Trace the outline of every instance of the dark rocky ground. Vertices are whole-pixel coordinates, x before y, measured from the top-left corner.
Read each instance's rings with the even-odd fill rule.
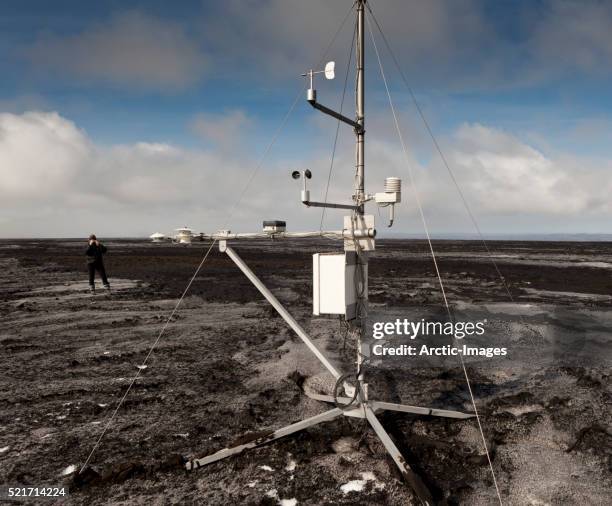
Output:
[[[78,479],[61,473],[85,462],[106,420],[145,357],[202,256],[206,243],[183,247],[124,240],[108,242],[107,266],[114,289],[112,296],[87,294],[82,241],[64,241],[0,240],[0,481],[5,484],[71,484],[72,492],[65,504],[88,504],[418,504],[410,489],[402,481],[378,440],[357,420],[343,418],[188,474],[180,466],[181,457],[197,457],[219,449],[244,433],[282,426],[323,411],[325,407],[301,394],[301,379],[320,374],[323,369],[226,256],[214,250],[92,458],[91,468]],[[609,504],[611,493],[610,329],[612,322],[612,243],[490,242],[490,247],[514,299],[512,304],[495,270],[478,242],[440,241],[434,244],[450,301],[459,317],[489,320],[487,341],[509,347],[509,358],[468,363],[468,369],[504,504]],[[428,484],[439,502],[454,504],[495,504],[495,492],[475,420],[458,421],[385,413],[380,419],[406,458]],[[336,364],[346,370],[352,368],[351,342],[344,346],[342,327],[336,319],[311,316],[311,253],[339,248],[335,242],[236,243],[237,251],[285,304]],[[440,292],[425,242],[380,240],[370,262],[371,318],[444,318]],[[374,362],[368,370],[372,390],[384,400],[409,404],[472,410],[464,375],[457,362],[431,363],[401,359]],[[362,491],[344,492],[348,482]]]

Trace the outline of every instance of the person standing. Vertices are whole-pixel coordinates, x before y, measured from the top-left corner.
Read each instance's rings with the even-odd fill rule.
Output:
[[[91,293],[95,293],[95,272],[97,271],[101,277],[104,288],[110,293],[110,285],[107,278],[103,260],[103,256],[107,250],[105,246],[98,240],[95,234],[91,234],[89,237],[88,247],[86,252],[89,276],[89,285]]]

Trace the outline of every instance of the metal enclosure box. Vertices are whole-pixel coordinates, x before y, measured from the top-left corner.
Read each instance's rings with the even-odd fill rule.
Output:
[[[313,315],[330,314],[345,315],[347,321],[356,318],[356,301],[358,289],[358,284],[363,284],[363,294],[367,299],[367,264],[357,265],[357,255],[352,252],[338,254],[334,253],[318,253],[313,255]],[[363,269],[363,276],[356,269]]]

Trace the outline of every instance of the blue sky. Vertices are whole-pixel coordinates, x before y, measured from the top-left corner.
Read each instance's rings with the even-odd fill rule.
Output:
[[[351,7],[351,1],[231,0],[199,2],[82,2],[5,1],[0,7],[0,115],[0,133],[0,179],[6,190],[0,236],[23,234],[78,235],[92,228],[116,235],[143,234],[157,228],[168,230],[186,220],[197,229],[216,228],[217,209],[222,203],[206,193],[231,184],[223,174],[239,179],[249,173],[303,83],[299,74],[314,64]],[[451,160],[487,232],[610,232],[612,209],[605,193],[611,189],[612,93],[609,83],[612,71],[612,4],[598,2],[534,1],[421,1],[380,0],[370,2],[445,152]],[[471,232],[469,222],[454,220],[453,190],[443,173],[399,77],[377,33],[384,66],[418,172],[434,230]],[[276,181],[291,166],[307,165],[317,169],[320,181],[326,181],[335,124],[300,100],[262,172]],[[371,43],[367,40],[367,125],[373,177],[405,173]],[[253,204],[235,219],[234,229],[258,226],[253,213],[282,212],[303,227],[313,225],[294,201],[277,207],[279,196],[293,187],[285,181],[276,194],[262,182]],[[320,100],[334,107],[339,103],[353,26],[350,17],[327,56],[337,62],[337,80],[318,82]],[[351,174],[350,130],[343,130],[340,146],[345,156],[338,158],[338,192]],[[398,231],[415,231],[414,209],[408,208]],[[122,210],[100,217],[98,205]],[[30,183],[48,179],[48,193]],[[35,163],[28,157],[35,148],[44,151]],[[101,176],[106,182],[96,191],[91,188]],[[504,205],[489,204],[487,197],[504,200]],[[203,189],[194,187],[194,178],[202,178]],[[58,153],[55,159],[45,162],[45,153]],[[138,188],[148,188],[150,197],[138,194]],[[352,109],[350,79],[347,111]],[[78,209],[80,218],[67,220]],[[45,221],[37,214],[45,206]]]

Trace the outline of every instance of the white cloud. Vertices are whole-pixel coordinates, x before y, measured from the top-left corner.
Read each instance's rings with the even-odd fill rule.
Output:
[[[215,230],[227,224],[227,213],[241,192],[255,163],[251,158],[238,154],[228,157],[221,152],[185,149],[161,143],[139,143],[106,147],[96,145],[70,121],[55,113],[29,112],[22,115],[0,114],[0,186],[3,198],[0,202],[0,214],[4,218],[0,228],[0,236],[9,237],[19,235],[48,235],[79,236],[94,230],[107,235],[143,235],[154,228],[169,231],[186,222],[201,230]],[[270,163],[255,180],[231,224],[238,223],[247,228],[259,227],[269,203],[279,199],[292,183],[285,170]],[[286,199],[278,207],[278,213],[287,213],[287,207],[300,208],[297,198],[289,203]],[[282,172],[281,185],[269,186],[267,178],[278,176],[278,171]]]
[[[38,69],[46,69],[57,77],[66,72],[75,77],[91,81],[122,85],[135,85],[145,88],[167,90],[182,89],[198,81],[206,69],[208,59],[180,25],[171,21],[159,19],[144,13],[133,11],[116,15],[109,22],[98,24],[75,35],[44,35],[33,45],[25,50],[25,54]]]
[[[6,113],[0,114],[0,178],[3,200],[12,202],[16,199],[39,199],[60,198],[63,191],[71,186],[83,168],[90,162],[92,155],[92,147],[86,135],[71,122],[61,117],[56,113],[43,113],[29,112],[22,115]]]
[[[0,114],[0,186],[2,193],[0,204],[0,236],[80,236],[93,231],[105,236],[145,235],[159,229],[168,232],[185,223],[200,231],[212,231],[225,226],[238,230],[259,230],[262,219],[286,219],[291,230],[318,229],[321,209],[305,209],[299,201],[300,184],[290,179],[288,167],[309,167],[315,175],[310,183],[313,199],[323,199],[329,166],[329,152],[315,151],[309,156],[280,160],[270,157],[255,178],[232,218],[227,215],[243,190],[256,162],[247,151],[225,155],[223,151],[186,149],[162,143],[139,143],[106,147],[97,146],[81,129],[56,113],[29,112],[21,115]],[[461,126],[444,144],[454,171],[475,213],[490,231],[506,230],[505,223],[512,221],[518,224],[518,231],[545,231],[562,220],[588,229],[594,217],[604,223],[612,217],[609,196],[612,192],[612,162],[542,153],[508,133],[478,124]],[[368,143],[368,191],[381,191],[385,176],[396,175],[404,179],[404,198],[398,210],[397,232],[420,232],[415,203],[410,190],[404,157],[393,138],[380,139],[371,134]],[[423,166],[412,160],[419,191],[434,230],[450,232],[462,210],[456,193],[438,162]],[[354,171],[353,154],[348,136],[338,150],[329,201],[346,202]],[[327,228],[339,228],[342,212],[329,210],[326,219]],[[379,227],[384,229],[385,211],[378,219]],[[464,224],[460,231],[472,232],[470,226]]]
[[[518,217],[529,216],[569,216],[584,213],[610,212],[607,196],[612,188],[612,178],[609,171],[612,166],[612,162],[585,158],[578,160],[559,154],[548,156],[506,132],[478,124],[464,124],[455,133],[452,140],[450,161],[470,200],[482,213],[506,214]]]

